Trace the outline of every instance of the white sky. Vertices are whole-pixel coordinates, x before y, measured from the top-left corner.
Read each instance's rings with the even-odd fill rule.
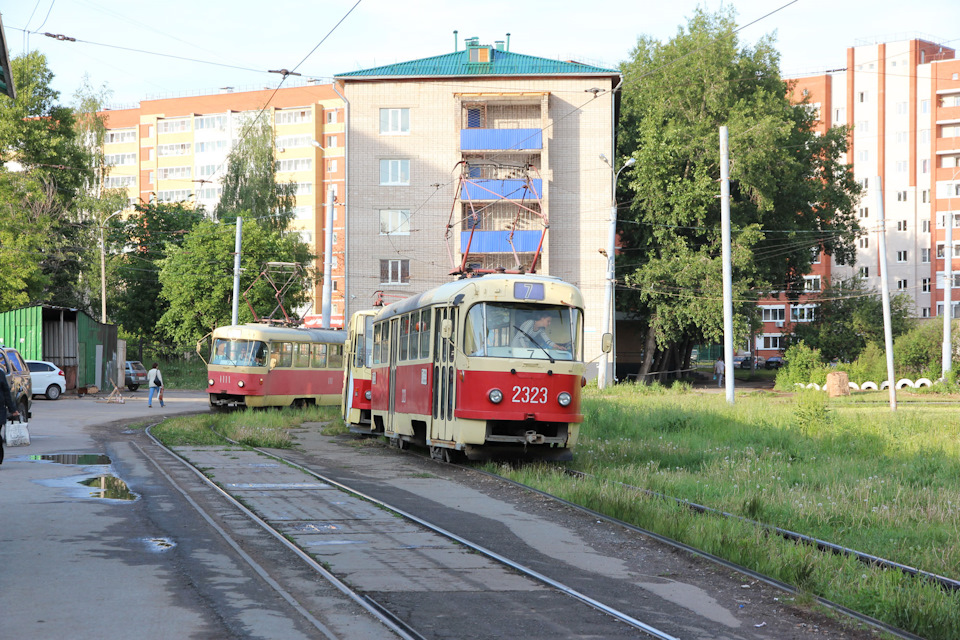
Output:
[[[711,12],[733,3],[741,25],[760,20],[740,32],[741,42],[753,43],[765,34],[775,33],[784,75],[795,76],[845,66],[845,49],[860,40],[889,41],[921,36],[960,50],[960,2],[947,0],[905,3],[900,0],[701,0],[600,0],[585,3],[580,0],[485,0],[479,4],[443,0],[275,0],[0,0],[0,7],[10,56],[34,49],[46,53],[62,103],[71,104],[85,72],[94,86],[112,89],[111,105],[130,106],[142,99],[211,92],[226,85],[242,90],[277,86],[281,77],[266,70],[286,68],[328,82],[334,74],[453,52],[455,30],[459,30],[459,49],[465,37],[477,36],[484,45],[510,36],[510,51],[549,58],[569,59],[614,68],[627,57],[641,34],[668,41],[699,4]],[[43,36],[43,31],[73,37],[78,42],[64,42]],[[121,48],[164,54],[151,55]]]

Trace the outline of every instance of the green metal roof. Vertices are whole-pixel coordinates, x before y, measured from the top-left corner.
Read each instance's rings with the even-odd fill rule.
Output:
[[[544,76],[571,75],[583,76],[588,75],[619,75],[619,70],[603,68],[571,61],[561,61],[509,52],[490,47],[490,62],[470,62],[470,50],[478,47],[469,47],[468,49],[447,54],[345,73],[337,74],[334,78],[388,78],[476,76],[523,76],[540,75]]]

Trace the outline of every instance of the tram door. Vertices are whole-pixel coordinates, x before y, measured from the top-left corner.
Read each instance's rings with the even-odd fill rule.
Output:
[[[388,391],[389,403],[385,431],[390,432],[396,432],[395,410],[396,402],[395,393],[396,385],[398,350],[398,339],[400,323],[398,318],[393,318],[389,324],[389,368]]]
[[[454,412],[456,393],[455,358],[455,347],[457,339],[457,310],[453,308],[436,308],[434,319],[434,332],[435,338],[433,360],[432,429],[430,438],[449,441],[454,439]],[[441,329],[445,320],[450,320],[453,327],[453,335],[449,338],[443,338]]]

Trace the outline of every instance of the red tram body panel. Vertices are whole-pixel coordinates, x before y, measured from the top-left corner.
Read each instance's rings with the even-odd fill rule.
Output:
[[[343,369],[342,352],[345,334],[338,330],[288,328],[249,323],[244,325],[220,327],[213,332],[211,355],[208,365],[208,392],[212,409],[222,409],[231,406],[262,407],[272,406],[279,407],[300,404],[330,405],[338,403],[343,385]]]
[[[452,282],[382,309],[374,318],[371,375],[371,431],[388,436],[400,446],[407,442],[429,447],[433,456],[448,458],[453,450],[475,460],[493,457],[531,457],[547,459],[570,459],[583,417],[580,410],[580,391],[585,367],[582,356],[583,306],[581,293],[572,285],[547,276],[497,274]]]

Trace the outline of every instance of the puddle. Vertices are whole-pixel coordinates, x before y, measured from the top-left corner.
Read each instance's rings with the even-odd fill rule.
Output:
[[[83,466],[97,466],[110,465],[112,462],[109,456],[102,454],[47,454],[43,455],[33,455],[28,458],[32,460],[50,462],[61,464]]]
[[[143,542],[151,551],[162,552],[174,548],[176,545],[170,538],[151,538],[143,540]]]
[[[136,500],[138,496],[129,489],[125,482],[115,476],[109,475],[102,475],[95,477],[82,480],[78,483],[84,486],[96,489],[90,492],[89,496],[95,498],[113,500]]]

